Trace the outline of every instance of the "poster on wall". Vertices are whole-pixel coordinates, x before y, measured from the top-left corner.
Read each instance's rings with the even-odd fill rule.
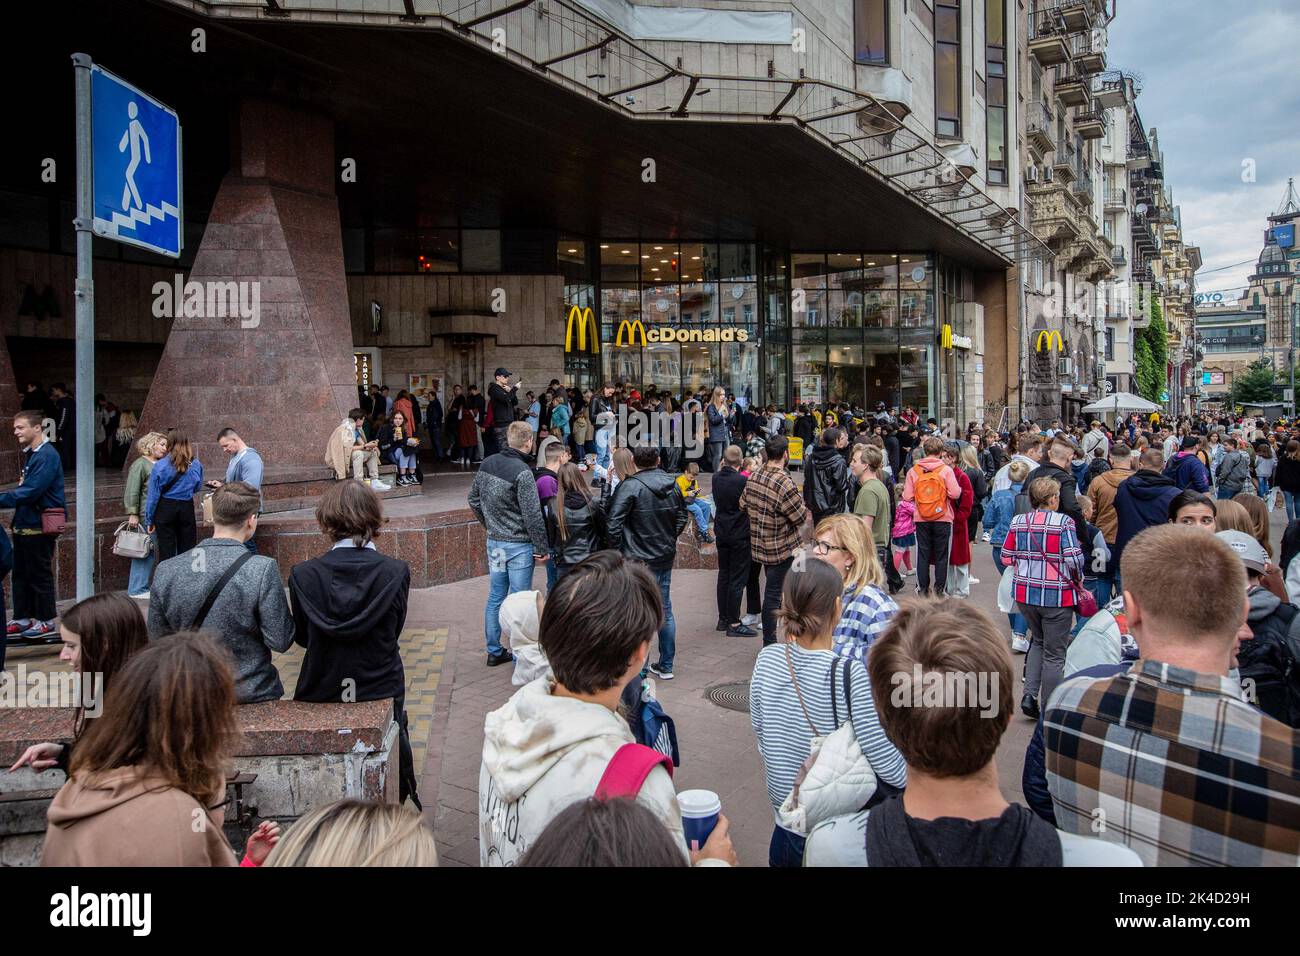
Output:
[[[437,386],[438,381],[437,377],[429,373],[410,373],[407,377],[408,382],[407,391],[423,406],[427,405],[430,397],[430,391]]]
[[[800,402],[804,404],[814,404],[819,405],[823,402],[822,393],[822,376],[816,375],[803,375],[800,379]]]

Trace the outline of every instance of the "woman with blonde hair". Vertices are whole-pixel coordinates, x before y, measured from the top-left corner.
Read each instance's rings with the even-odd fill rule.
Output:
[[[139,438],[135,445],[140,456],[132,463],[127,475],[124,492],[124,503],[128,524],[132,530],[138,530],[142,506],[146,495],[149,477],[156,462],[168,454],[167,438],[161,433],[153,431]],[[151,575],[155,563],[158,544],[156,534],[153,538],[153,549],[144,558],[132,558],[127,591],[132,598],[148,597]]]
[[[145,527],[151,534],[157,531],[159,560],[165,560],[192,549],[196,545],[197,533],[193,497],[203,487],[203,466],[195,456],[187,434],[173,429],[167,436],[168,454],[157,462],[149,473],[145,505],[143,514]]]
[[[708,431],[706,441],[706,457],[709,472],[717,472],[723,451],[731,442],[729,423],[731,417],[725,391],[720,385],[713,389],[711,398],[706,410],[707,427]]]
[[[813,555],[836,569],[844,580],[841,615],[832,635],[835,652],[841,656],[856,658],[864,663],[869,646],[888,626],[899,609],[885,589],[886,578],[871,534],[863,518],[854,514],[840,514],[825,518],[816,526],[811,547]]]
[[[438,865],[434,836],[418,814],[402,806],[345,799],[315,809],[303,816],[288,829],[271,852],[264,865],[269,867],[433,867]]]

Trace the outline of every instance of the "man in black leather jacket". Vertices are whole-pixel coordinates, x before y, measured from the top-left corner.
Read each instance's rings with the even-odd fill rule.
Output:
[[[847,436],[844,430],[836,425],[823,431],[818,445],[807,459],[804,487],[804,499],[814,519],[814,526],[826,516],[843,513],[849,510],[850,481],[848,469],[841,448],[847,445]]]
[[[663,680],[672,680],[675,649],[675,623],[670,598],[671,573],[676,554],[677,540],[689,521],[689,514],[675,480],[659,467],[659,450],[654,447],[637,447],[632,454],[637,471],[619,484],[614,493],[609,510],[607,534],[611,548],[618,550],[626,557],[644,562],[658,581],[664,606],[664,624],[659,633],[659,660],[649,670]]]

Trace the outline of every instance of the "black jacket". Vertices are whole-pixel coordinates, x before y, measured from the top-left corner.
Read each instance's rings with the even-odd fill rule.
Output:
[[[563,503],[565,534],[561,536],[558,528],[556,511],[560,504],[555,498],[549,499],[546,508],[546,519],[551,546],[557,554],[557,565],[568,566],[577,564],[595,552],[604,548],[607,526],[605,513],[598,501],[589,500],[579,493],[570,491],[565,493]]]
[[[1085,473],[1083,488],[1084,492],[1086,493],[1092,481],[1099,475],[1112,469],[1106,458],[1095,458],[1089,463]]]
[[[739,508],[739,500],[746,486],[748,478],[729,465],[723,465],[713,478],[712,491],[716,509],[714,530],[719,546],[742,547],[748,548],[750,543],[750,526],[748,514]]]
[[[1159,473],[1145,469],[1139,469],[1121,483],[1116,491],[1114,506],[1117,516],[1116,540],[1111,550],[1112,557],[1111,566],[1119,568],[1123,550],[1129,540],[1148,527],[1168,522],[1168,509],[1171,501],[1181,490],[1173,480]]]
[[[507,389],[503,387],[494,381],[488,387],[488,395],[490,399],[493,419],[492,426],[496,428],[507,426],[515,420],[515,407],[518,401],[517,396],[517,386]]]
[[[306,648],[293,699],[316,702],[366,701],[387,698],[404,699],[404,671],[397,643],[406,618],[411,573],[408,564],[368,548],[341,547],[295,566],[288,577],[296,643]]]
[[[813,418],[810,414],[797,416],[793,428],[793,436],[803,439],[805,446],[805,457],[809,454],[815,439],[815,423]]]
[[[1035,469],[1027,476],[1023,488],[1027,494],[1033,481],[1045,477],[1051,477],[1060,484],[1060,502],[1058,511],[1065,514],[1074,520],[1077,535],[1082,535],[1084,528],[1084,521],[1081,509],[1077,500],[1077,483],[1072,473],[1048,461]]]
[[[416,446],[409,446],[405,444],[406,439],[413,437],[411,427],[404,428],[404,437],[400,445],[395,438],[395,427],[391,424],[384,424],[379,430],[376,437],[381,460],[390,464],[395,463],[395,452],[404,447],[414,452]]]
[[[850,484],[847,466],[839,449],[819,444],[806,459],[806,475],[803,492],[806,504],[816,520],[827,514],[843,513],[850,510]]]
[[[1274,482],[1276,486],[1285,492],[1289,492],[1293,494],[1300,493],[1300,463],[1283,453],[1278,457],[1274,477]]]
[[[430,432],[437,432],[441,430],[443,424],[444,414],[443,408],[440,400],[435,397],[430,400],[426,410],[426,426]]]
[[[901,445],[895,433],[890,433],[885,436],[883,440],[885,448],[886,459],[891,468],[893,474],[898,476],[901,472],[902,458],[902,452]]]
[[[660,572],[672,568],[676,555],[677,539],[687,525],[689,513],[675,480],[659,467],[638,471],[620,483],[614,492],[609,511],[608,538],[611,548],[621,551],[625,557],[641,560],[653,571]]]

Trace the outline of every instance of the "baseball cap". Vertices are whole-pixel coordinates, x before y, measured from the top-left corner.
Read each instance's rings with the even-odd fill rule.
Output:
[[[509,377],[511,374],[506,368],[502,367],[498,367],[495,371],[494,376],[504,376]]]
[[[1181,445],[1181,450],[1189,450],[1197,448],[1199,445],[1199,439],[1193,436],[1189,435],[1183,438]]]
[[[1241,559],[1247,569],[1263,574],[1269,559],[1266,551],[1260,543],[1252,536],[1244,532],[1233,530],[1219,531],[1216,536],[1231,548]]]

